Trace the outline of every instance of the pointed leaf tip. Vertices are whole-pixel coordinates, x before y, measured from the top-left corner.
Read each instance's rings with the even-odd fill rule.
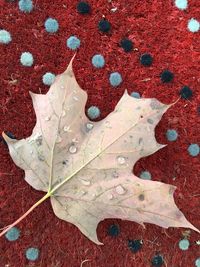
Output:
[[[3,130],[2,135],[3,138],[7,144],[16,142],[16,139],[14,139],[10,138]]]
[[[68,74],[66,73],[68,73],[72,75],[73,73],[73,62],[76,56],[76,52],[71,59],[67,68],[64,73]]]

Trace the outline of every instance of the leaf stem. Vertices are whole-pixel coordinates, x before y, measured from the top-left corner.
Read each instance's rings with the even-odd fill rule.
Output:
[[[37,202],[25,213],[13,223],[3,228],[5,229],[1,232],[0,233],[0,237],[4,235],[7,232],[13,227],[19,223],[21,221],[30,213],[38,206],[48,198],[51,196],[51,192],[47,192],[46,195],[45,195]]]

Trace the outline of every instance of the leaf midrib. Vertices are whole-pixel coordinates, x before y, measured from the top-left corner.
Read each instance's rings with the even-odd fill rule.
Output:
[[[52,189],[52,190],[48,192],[51,195],[53,195],[55,191],[56,191],[68,181],[73,178],[74,174],[75,175],[82,170],[86,166],[96,158],[100,155],[107,149],[116,142],[129,131],[137,125],[139,125],[136,123],[133,125],[123,133],[123,134],[118,137],[112,142],[102,150],[99,152],[91,159],[84,164],[77,170],[71,174],[71,175],[67,177],[60,183],[55,186],[56,187]],[[160,111],[166,108],[164,105],[161,109],[159,109]],[[145,117],[143,117],[139,122],[140,122],[147,118]],[[150,116],[156,112],[152,112],[154,113],[149,114],[149,116]],[[154,109],[153,111],[155,111]]]

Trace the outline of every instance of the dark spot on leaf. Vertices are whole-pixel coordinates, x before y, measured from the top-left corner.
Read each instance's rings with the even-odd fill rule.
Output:
[[[131,251],[135,253],[141,249],[142,247],[143,241],[141,240],[128,240],[128,246]]]
[[[138,197],[138,198],[140,201],[144,201],[145,198],[143,194],[140,194]]]
[[[153,124],[154,121],[151,119],[147,119],[147,121],[149,124]]]
[[[36,140],[36,142],[37,146],[41,146],[42,144],[42,136],[39,136]]]
[[[44,155],[40,154],[38,154],[38,158],[40,161],[44,161],[45,159]]]
[[[143,140],[143,138],[139,138],[139,144],[141,144]]]

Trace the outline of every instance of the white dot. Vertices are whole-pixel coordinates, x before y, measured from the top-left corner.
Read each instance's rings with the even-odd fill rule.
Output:
[[[188,1],[186,0],[176,0],[175,3],[176,7],[181,10],[183,10],[187,9],[188,5]]]
[[[193,18],[189,20],[188,23],[188,27],[189,31],[195,33],[193,32],[198,32],[200,28],[200,24],[198,20],[197,22],[197,20]]]

